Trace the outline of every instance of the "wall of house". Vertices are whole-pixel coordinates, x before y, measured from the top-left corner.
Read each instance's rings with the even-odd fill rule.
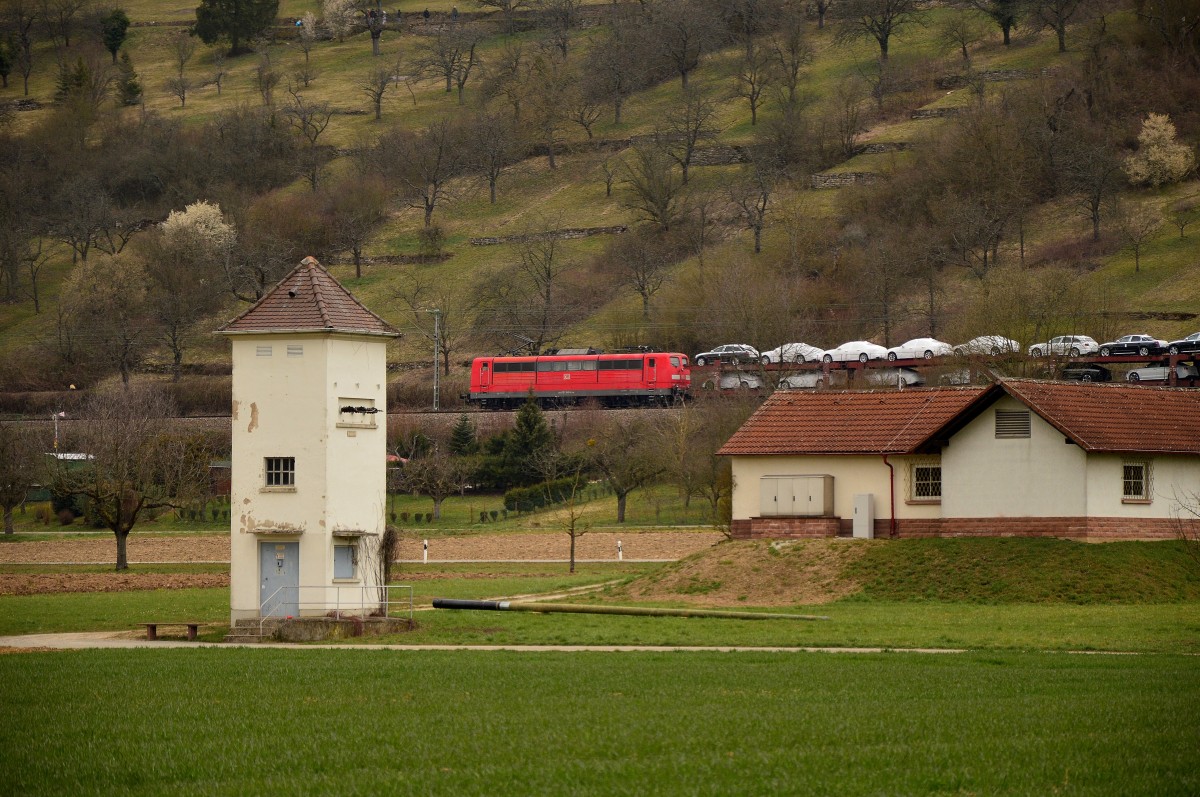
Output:
[[[1064,443],[1064,435],[1032,412],[1030,438],[995,439],[995,415],[997,410],[1029,410],[1026,406],[1005,395],[956,434],[942,453],[943,500],[940,514],[946,518],[1069,517],[1087,514],[1087,472],[1086,455],[1077,445]]]
[[[1094,517],[1170,519],[1179,515],[1181,498],[1200,493],[1200,452],[1193,456],[1173,455],[1148,455],[1092,454],[1088,456],[1087,477],[1087,514]],[[1145,502],[1123,500],[1123,465],[1127,462],[1144,462],[1150,464],[1150,500]]]
[[[376,545],[383,529],[385,500],[386,413],[377,416],[376,428],[338,428],[338,398],[373,398],[376,406],[385,410],[385,339],[318,333],[243,335],[231,336],[233,367],[231,499],[231,619],[257,616],[259,605],[259,541],[299,541],[300,585],[333,585],[334,533],[351,530],[362,535],[360,547]],[[362,584],[374,584],[367,557],[360,554],[359,583],[348,583],[340,596],[333,590],[312,590],[304,601],[328,594],[330,605],[358,603]],[[266,487],[265,464],[266,457],[295,457],[295,489]],[[271,357],[259,356],[259,347],[271,346]],[[289,345],[302,347],[302,353],[287,354]]]
[[[840,524],[814,519],[788,521],[781,518],[770,518],[755,522],[754,527],[760,531],[771,529],[778,532],[775,536],[790,534],[798,536],[833,536],[839,528],[845,533],[854,515],[854,495],[868,493],[873,494],[877,534],[888,527],[891,517],[892,491],[892,472],[881,455],[810,455],[796,456],[732,457],[733,485],[732,517],[735,523],[761,516],[761,479],[766,476],[790,476],[828,474],[833,476],[833,517],[842,519]],[[927,457],[889,456],[888,460],[894,470],[895,514],[896,518],[935,519],[941,515],[939,503],[911,502],[911,463],[932,461]],[[748,528],[743,522],[739,527]]]

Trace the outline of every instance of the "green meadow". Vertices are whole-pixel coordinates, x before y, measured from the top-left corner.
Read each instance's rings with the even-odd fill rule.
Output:
[[[358,794],[481,795],[977,794],[1184,795],[1200,790],[1197,755],[1200,744],[1200,660],[1191,657],[1036,654],[579,653],[207,650],[41,652],[0,657],[0,744],[6,752],[0,790],[9,794],[199,795]]]

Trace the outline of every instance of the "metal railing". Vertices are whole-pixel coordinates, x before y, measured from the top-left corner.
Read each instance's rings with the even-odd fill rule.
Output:
[[[407,612],[407,619],[411,622],[413,618],[413,588],[409,585],[368,586],[364,585],[302,585],[279,587],[260,604],[258,631],[260,637],[265,636],[265,626],[268,620],[293,616],[277,614],[278,610],[286,606],[293,610],[295,616],[331,616],[337,619],[352,616],[360,617],[377,616],[383,617],[402,616]],[[332,601],[328,595],[330,590],[336,591]],[[401,593],[399,598],[393,597],[393,591]]]

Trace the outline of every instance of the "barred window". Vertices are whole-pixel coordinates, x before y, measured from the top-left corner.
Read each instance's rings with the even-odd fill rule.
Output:
[[[295,487],[295,457],[266,457],[265,462],[265,483],[267,487]]]
[[[941,464],[917,464],[912,466],[911,498],[915,501],[939,500],[942,496],[941,471]]]
[[[1031,413],[1026,410],[1011,411],[997,410],[995,414],[995,439],[1031,438]]]
[[[1148,463],[1127,463],[1123,464],[1122,470],[1123,474],[1123,499],[1135,501],[1150,500],[1149,469]]]

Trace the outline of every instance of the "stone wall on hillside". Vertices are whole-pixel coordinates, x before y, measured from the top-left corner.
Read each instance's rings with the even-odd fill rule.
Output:
[[[870,185],[877,181],[877,174],[866,172],[842,172],[811,175],[810,184],[813,189],[829,189],[857,185]]]
[[[486,246],[510,243],[518,243],[539,240],[565,240],[586,238],[596,235],[605,235],[622,234],[628,231],[628,227],[624,225],[614,225],[610,226],[585,228],[565,228],[535,233],[504,236],[481,237],[469,239],[469,243],[474,246]]]

